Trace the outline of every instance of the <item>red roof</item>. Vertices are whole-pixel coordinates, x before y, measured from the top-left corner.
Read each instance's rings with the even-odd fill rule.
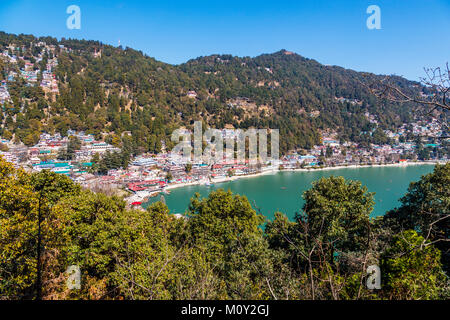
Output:
[[[163,186],[167,183],[165,181],[155,180],[149,180],[147,181],[142,181],[128,184],[128,189],[132,190],[133,191],[139,191],[146,190],[146,186],[149,185],[153,185],[160,184],[158,185]]]

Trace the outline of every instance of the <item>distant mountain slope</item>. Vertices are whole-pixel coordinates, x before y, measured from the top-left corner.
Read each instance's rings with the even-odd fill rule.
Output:
[[[177,66],[162,63],[130,48],[117,48],[94,41],[64,40],[0,33],[0,51],[4,53],[0,58],[1,80],[7,80],[11,101],[5,102],[1,115],[3,136],[12,134],[31,146],[41,131],[66,133],[68,129],[83,130],[98,135],[107,134],[109,140],[115,139],[118,144],[126,144],[135,153],[160,151],[162,139],[171,148],[170,135],[174,128],[181,126],[191,127],[195,120],[201,120],[215,128],[233,127],[238,128],[280,128],[282,153],[297,148],[308,148],[320,142],[322,130],[336,131],[341,139],[364,143],[380,139],[380,135],[369,134],[376,126],[367,119],[367,113],[377,118],[380,129],[394,128],[412,119],[407,107],[384,101],[376,101],[361,83],[364,79],[375,79],[380,76],[365,74],[334,66],[325,66],[315,61],[285,50],[252,58],[217,55],[197,58]],[[43,73],[56,56],[58,65],[48,74],[54,75],[58,93],[50,92],[40,85]],[[417,83],[396,76],[397,83],[406,90],[416,93],[424,89]],[[23,79],[21,69],[37,71],[37,81],[30,87],[27,79]],[[121,138],[124,131],[131,131],[131,138]],[[12,62],[10,56],[17,56],[17,63]]]

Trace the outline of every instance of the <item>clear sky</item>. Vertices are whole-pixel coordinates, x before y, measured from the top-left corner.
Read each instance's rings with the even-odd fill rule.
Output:
[[[397,74],[415,80],[423,75],[423,67],[443,66],[450,58],[450,0],[307,0],[271,0],[229,0],[225,1],[207,0],[162,0],[158,1],[116,0],[100,1],[88,0],[0,0],[0,30],[11,33],[21,33],[46,36],[99,40],[107,44],[129,46],[167,63],[178,64],[199,56],[221,53],[242,56],[256,56],[263,53],[270,53],[283,49],[294,51],[306,57],[315,59],[324,64],[337,65],[357,70],[386,74]],[[69,30],[66,26],[67,15],[66,10],[69,5],[78,5],[81,10],[81,30]],[[369,5],[378,5],[381,10],[381,30],[369,30],[365,24],[369,15],[365,12]]]

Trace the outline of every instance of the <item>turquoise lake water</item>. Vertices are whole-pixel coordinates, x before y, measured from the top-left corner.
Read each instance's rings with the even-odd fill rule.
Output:
[[[267,218],[272,219],[276,211],[284,212],[291,219],[303,206],[302,193],[312,187],[311,183],[323,177],[336,176],[342,176],[347,179],[358,180],[367,187],[370,192],[375,192],[375,205],[372,217],[383,215],[387,211],[398,206],[398,201],[406,192],[410,182],[417,181],[424,175],[433,171],[434,165],[415,165],[400,167],[369,167],[303,172],[279,172],[274,174],[240,179],[234,181],[219,183],[209,187],[205,186],[189,186],[171,190],[171,194],[164,196],[171,213],[184,213],[187,209],[191,198],[197,191],[203,197],[207,197],[212,190],[222,188],[247,197],[254,208],[258,208]],[[154,201],[159,200],[159,196],[151,200]]]

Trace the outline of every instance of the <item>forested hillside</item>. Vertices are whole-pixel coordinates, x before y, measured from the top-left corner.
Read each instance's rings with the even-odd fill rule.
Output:
[[[1,135],[9,139],[13,136],[28,145],[36,144],[40,132],[59,132],[65,136],[68,129],[87,131],[126,147],[136,154],[147,152],[159,152],[164,144],[171,148],[170,135],[174,129],[183,126],[190,128],[195,120],[202,120],[214,128],[279,128],[281,136],[280,146],[282,153],[299,148],[308,148],[320,142],[322,130],[333,130],[343,141],[374,142],[380,136],[369,134],[375,125],[368,120],[367,113],[375,117],[381,129],[393,128],[413,119],[406,105],[400,106],[391,102],[376,100],[361,82],[381,78],[372,74],[365,74],[337,67],[327,66],[285,50],[252,58],[248,57],[241,58],[228,55],[216,55],[198,58],[176,66],[159,62],[131,48],[113,47],[99,42],[46,38],[0,33],[0,70],[0,80],[5,80],[11,97],[4,102],[0,117],[2,121]],[[57,83],[57,89],[51,92],[39,85],[44,70],[54,58],[58,59],[52,75]],[[404,91],[416,92],[426,90],[416,83],[396,76],[395,81]],[[36,83],[27,82],[20,70],[28,70],[38,75]],[[131,137],[121,133],[131,131]]]

